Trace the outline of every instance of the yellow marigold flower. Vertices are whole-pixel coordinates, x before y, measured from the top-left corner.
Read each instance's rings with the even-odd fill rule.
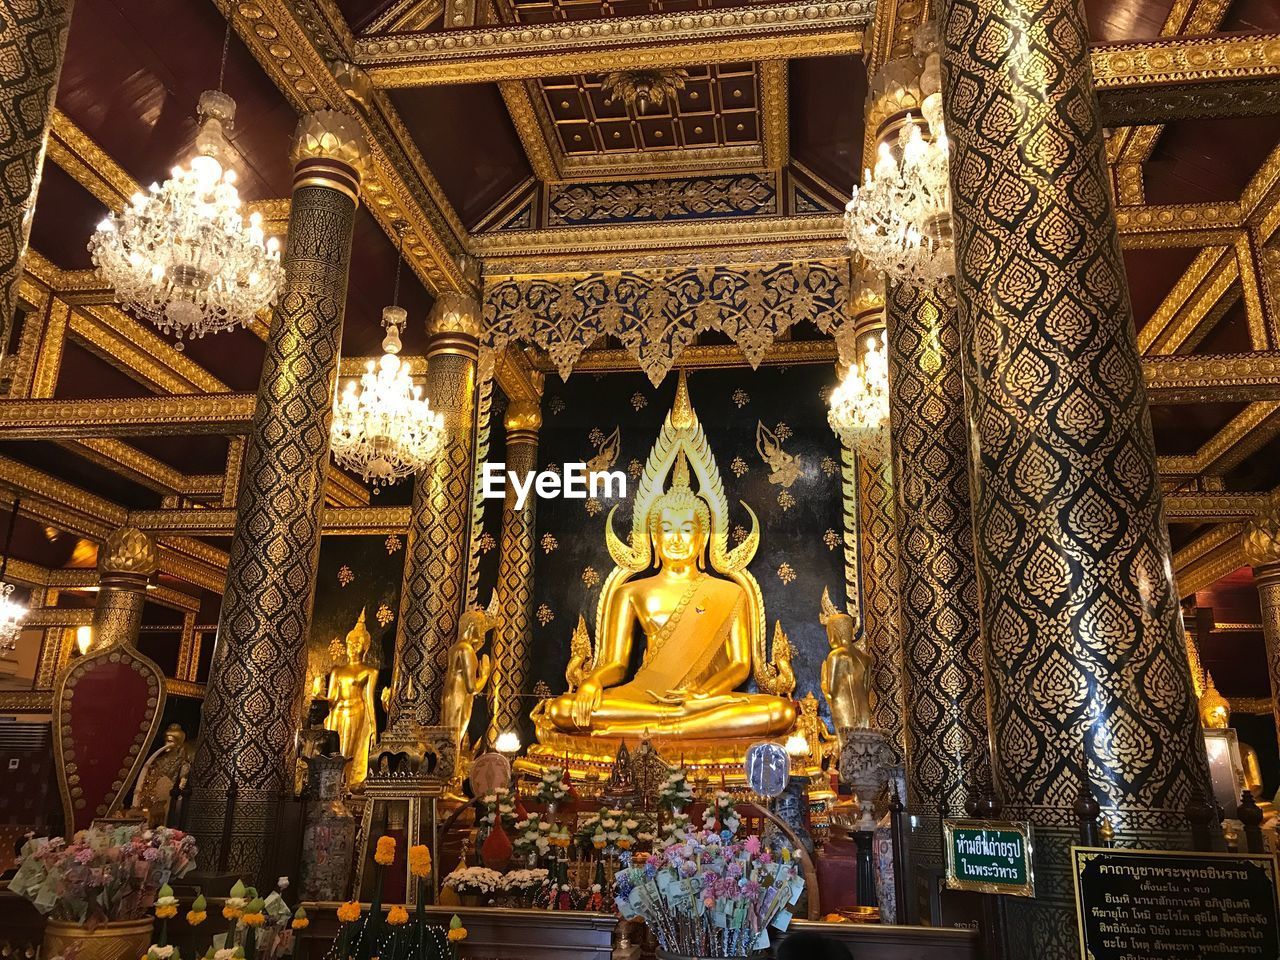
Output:
[[[390,908],[387,918],[387,923],[392,926],[398,926],[406,924],[409,918],[405,908],[397,905]]]
[[[337,909],[337,917],[340,922],[352,922],[359,919],[361,912],[361,904],[357,901],[352,901],[341,904]]]
[[[388,835],[383,835],[377,839],[374,861],[378,864],[384,866],[388,866],[392,864],[394,860],[396,843],[395,838]]]
[[[291,924],[292,929],[297,930],[305,929],[309,924],[309,919],[305,917],[296,917],[292,919]]]
[[[244,913],[240,918],[241,922],[247,926],[254,927],[262,926],[265,921],[265,915],[261,913]]]
[[[239,918],[242,914],[241,910],[229,904],[223,907],[222,913],[223,917],[228,920],[234,920]]]
[[[429,848],[424,845],[414,845],[409,848],[409,867],[411,874],[415,877],[423,878],[430,875],[432,862]]]
[[[449,941],[454,942],[459,942],[467,938],[468,932],[465,927],[450,928],[447,935]]]
[[[178,911],[177,906],[172,904],[167,904],[163,905],[158,905],[155,910],[156,917],[160,919],[168,919],[176,916]]]
[[[196,926],[204,922],[207,917],[207,912],[192,910],[186,915],[186,919],[189,925]]]

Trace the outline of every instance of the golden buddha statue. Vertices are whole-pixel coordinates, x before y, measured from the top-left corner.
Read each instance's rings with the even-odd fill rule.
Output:
[[[153,827],[164,825],[167,821],[173,788],[185,786],[194,754],[194,745],[188,742],[184,729],[178,723],[172,723],[165,730],[163,744],[145,762],[140,772],[133,798],[133,809],[144,811],[149,825]]]
[[[1263,778],[1257,750],[1245,742],[1237,740],[1243,775],[1243,789],[1248,789],[1264,813],[1267,822],[1277,815],[1275,807],[1264,795]],[[1204,690],[1199,699],[1199,704],[1202,726],[1206,729],[1227,729],[1230,724],[1230,705],[1226,698],[1218,691],[1211,675],[1205,671]]]
[[[357,623],[346,636],[345,645],[348,663],[334,668],[329,678],[327,697],[332,707],[323,724],[326,729],[339,733],[339,751],[348,761],[347,782],[352,789],[363,784],[367,777],[371,742],[376,733],[376,716],[374,702],[374,692],[377,682],[377,670],[363,662],[371,643],[371,636],[366,627],[366,612],[363,608]]]
[[[460,746],[465,738],[472,714],[475,696],[485,687],[491,674],[492,665],[488,654],[479,655],[489,632],[501,623],[494,599],[487,610],[478,606],[464,613],[460,619],[457,638],[448,651],[442,702],[442,725],[455,731],[455,739]]]
[[[774,662],[766,656],[764,608],[759,585],[746,569],[759,543],[758,522],[748,506],[753,531],[732,551],[727,546],[728,508],[719,474],[689,399],[684,371],[680,372],[675,400],[636,489],[630,543],[624,543],[613,531],[614,506],[606,525],[606,540],[616,566],[602,587],[597,614],[594,662],[574,691],[548,701],[539,719],[542,731],[593,737],[680,736],[693,739],[746,738],[784,735],[793,729],[797,713],[788,695],[795,682],[783,650],[776,650]],[[632,678],[627,678],[637,631],[644,636],[643,660]],[[753,675],[761,694],[739,691]],[[656,566],[654,574],[638,576]]]
[[[830,598],[828,589],[824,587],[821,600],[820,623],[825,627],[831,650],[821,668],[820,685],[830,709],[837,736],[845,729],[868,728],[871,722],[870,695],[871,657],[855,644],[856,621],[853,616],[836,608]]]

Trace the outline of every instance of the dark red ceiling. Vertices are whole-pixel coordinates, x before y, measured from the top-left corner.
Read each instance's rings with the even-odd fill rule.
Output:
[[[1193,454],[1245,408],[1246,404],[1229,402],[1196,404],[1153,404],[1150,409],[1157,453],[1161,455],[1180,455]]]
[[[196,132],[195,109],[201,91],[216,87],[226,24],[213,2],[161,0],[78,0],[74,7],[67,54],[57,97],[58,107],[143,185],[164,179],[174,163],[187,159]],[[242,197],[249,200],[288,196],[292,186],[288,151],[297,115],[237,37],[232,34],[224,90],[237,100],[237,119],[230,138],[239,155],[234,164]]]
[[[1246,353],[1253,349],[1249,328],[1246,305],[1237,285],[1226,295],[1233,298],[1234,302],[1218,320],[1204,338],[1189,352],[1201,354]]]
[[[496,83],[467,85],[391,90],[391,97],[426,162],[439,181],[449,201],[469,228],[513,189],[533,174]]]
[[[1161,249],[1123,249],[1123,255],[1136,331],[1140,332],[1200,252],[1198,248],[1165,248]]]
[[[860,58],[852,56],[794,59],[789,65],[791,151],[795,158],[828,183],[843,197],[861,180],[863,128],[862,106],[866,97],[867,86],[864,65]]]
[[[97,225],[107,213],[106,208],[91,194],[45,155],[30,238],[30,246],[63,270],[91,269],[92,263],[86,244]]]
[[[1151,204],[1175,204],[1235,201],[1269,154],[1280,144],[1280,116],[1177,121],[1165,127],[1144,170],[1145,199]]]

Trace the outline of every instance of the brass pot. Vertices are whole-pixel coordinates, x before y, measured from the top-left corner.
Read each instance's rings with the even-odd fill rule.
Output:
[[[49,958],[62,955],[75,948],[78,960],[138,960],[146,953],[152,942],[153,920],[150,916],[139,919],[104,923],[91,930],[84,925],[75,922],[51,920],[47,921],[43,941],[42,956]]]

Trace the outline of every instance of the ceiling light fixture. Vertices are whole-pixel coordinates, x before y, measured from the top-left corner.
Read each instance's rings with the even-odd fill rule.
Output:
[[[14,651],[28,612],[27,608],[13,599],[15,585],[9,582],[5,578],[15,527],[21,501],[15,498],[10,516],[2,555],[0,555],[0,652]]]
[[[374,491],[420,471],[429,464],[439,450],[444,434],[444,416],[430,409],[429,399],[422,396],[422,388],[414,385],[408,369],[398,356],[402,346],[400,336],[407,319],[407,312],[398,303],[404,232],[408,224],[396,222],[400,245],[392,306],[384,307],[382,321],[386,334],[383,342],[384,356],[376,363],[370,360],[359,380],[350,380],[341,395],[336,398],[331,438],[331,451],[339,464],[357,473],[374,486]]]
[[[283,281],[278,239],[264,237],[261,214],[254,212],[245,224],[233,170],[226,165],[232,152],[225,136],[235,117],[235,101],[222,90],[230,31],[228,23],[218,89],[206,91],[199,98],[196,155],[187,166],[175,166],[165,183],[135,194],[121,212],[105,217],[87,245],[94,263],[120,303],[179,339],[200,337],[250,324],[258,312],[274,304]]]

